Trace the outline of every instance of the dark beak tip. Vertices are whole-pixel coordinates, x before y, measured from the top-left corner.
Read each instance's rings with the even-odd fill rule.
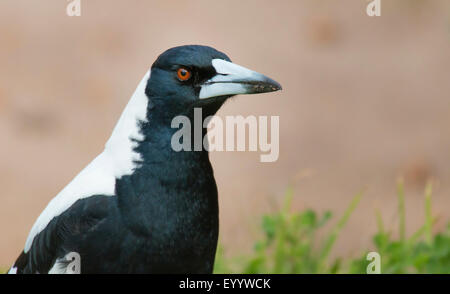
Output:
[[[254,84],[252,87],[251,93],[262,93],[273,92],[277,91],[282,90],[282,86],[278,83],[272,80],[269,82]]]
[[[281,84],[271,79],[270,80],[270,86],[272,91],[277,91],[282,90],[282,88]]]

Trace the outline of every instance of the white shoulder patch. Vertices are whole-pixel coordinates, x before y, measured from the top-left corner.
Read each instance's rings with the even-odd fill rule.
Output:
[[[54,198],[50,201],[33,226],[29,234],[25,245],[24,252],[27,253],[30,249],[35,236],[43,230],[53,218],[61,214],[78,200],[95,195],[101,195],[114,196],[115,180],[125,175],[131,174],[136,167],[136,161],[141,160],[140,155],[133,150],[136,145],[135,140],[143,140],[143,136],[140,132],[138,121],[147,121],[147,112],[148,98],[145,93],[147,82],[150,77],[150,72],[149,70],[141,81],[123,112],[107,143],[103,152],[99,155],[83,170]]]
[[[17,267],[12,267],[8,272],[8,274],[17,274]]]
[[[48,273],[49,274],[65,274],[66,272],[67,264],[64,263],[58,259],[57,259],[55,263],[52,267]]]

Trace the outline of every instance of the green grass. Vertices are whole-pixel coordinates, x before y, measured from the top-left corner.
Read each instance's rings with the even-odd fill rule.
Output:
[[[381,257],[381,273],[450,273],[450,223],[444,232],[436,234],[432,232],[434,221],[431,209],[432,186],[429,182],[425,189],[425,198],[424,203],[425,217],[423,226],[410,236],[406,236],[405,225],[405,196],[403,180],[399,180],[397,186],[399,226],[397,239],[392,237],[392,232],[386,230],[380,211],[376,209],[375,214],[378,230],[373,237],[374,250],[364,250],[358,254],[356,258],[349,258],[345,260],[341,258],[330,259],[330,253],[341,231],[362,198],[363,192],[356,195],[344,213],[324,238],[318,239],[317,234],[320,229],[332,219],[332,212],[326,212],[322,216],[311,210],[299,212],[291,212],[291,203],[293,196],[293,189],[288,189],[283,207],[277,212],[263,216],[261,228],[263,237],[255,243],[253,252],[246,256],[226,258],[223,247],[219,246],[216,258],[214,273],[356,273],[365,274],[370,261],[365,258],[370,251],[377,251]]]

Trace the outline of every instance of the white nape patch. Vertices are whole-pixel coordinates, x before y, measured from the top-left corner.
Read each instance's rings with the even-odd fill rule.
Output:
[[[148,71],[137,87],[114,129],[110,138],[106,143],[104,151],[99,155],[68,184],[56,197],[52,199],[36,221],[31,230],[26,241],[24,252],[27,253],[30,249],[35,236],[39,234],[48,224],[52,219],[65,211],[78,200],[95,195],[101,195],[114,196],[115,184],[115,180],[125,175],[131,174],[136,167],[135,161],[139,161],[142,158],[133,149],[137,144],[130,139],[137,140],[143,140],[144,136],[140,132],[138,121],[147,121],[147,112],[148,98],[145,93],[147,82],[150,77],[150,71]]]
[[[133,151],[137,144],[135,141],[141,141],[144,139],[144,135],[140,132],[139,123],[140,121],[147,122],[147,116],[148,98],[145,93],[146,86],[150,76],[150,71],[148,71],[138,86],[122,114],[110,138],[107,142],[105,148],[104,153],[107,153],[109,159],[113,161],[113,169],[115,177],[118,178],[132,173],[136,166],[135,161],[141,161],[142,159],[139,153]]]
[[[232,95],[243,94],[247,93],[246,87],[241,84],[237,83],[233,83],[233,81],[242,81],[256,76],[260,74],[239,65],[220,59],[213,59],[212,64],[218,74],[209,80],[202,86],[199,95],[199,99],[204,99],[212,97],[227,95]]]
[[[17,274],[17,267],[12,267],[8,272],[8,274]]]

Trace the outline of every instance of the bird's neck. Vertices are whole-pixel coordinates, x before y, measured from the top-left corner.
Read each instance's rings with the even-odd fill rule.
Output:
[[[168,215],[160,211],[161,206],[174,211],[180,210],[175,215],[188,218],[204,217],[208,215],[209,220],[217,218],[217,190],[212,169],[207,151],[175,151],[171,144],[172,136],[178,130],[171,127],[171,121],[174,115],[169,113],[173,108],[164,107],[158,103],[158,97],[148,97],[145,90],[150,76],[149,71],[141,81],[122,114],[111,136],[106,145],[105,151],[116,176],[116,191],[123,210],[130,216],[129,220],[140,224],[145,229],[154,226],[141,218],[150,213],[156,214],[161,213],[159,220],[168,221]],[[188,110],[184,115],[192,120],[193,111]],[[189,207],[203,208],[191,212]],[[208,111],[216,111],[223,101],[219,105]],[[202,129],[202,139],[207,130]],[[137,213],[141,209],[146,210]]]
[[[196,233],[206,238],[208,234],[217,235],[218,227],[218,196],[212,168],[207,151],[174,151],[171,143],[173,134],[179,130],[171,127],[170,121],[156,105],[154,109],[148,109],[147,119],[138,123],[140,137],[135,140],[129,140],[136,158],[132,172],[119,178],[116,182],[116,189],[121,211],[130,229],[134,230],[143,235],[151,235],[154,240],[164,236],[154,236],[160,232],[173,232],[173,236],[182,237],[186,240],[195,240],[199,236],[190,236],[191,232],[186,232],[184,223],[199,226]]]
[[[179,105],[172,105],[166,102],[162,104],[154,101],[163,101],[169,97],[160,98],[147,96],[146,91],[147,84],[150,78],[150,71],[148,71],[142,79],[120,117],[105,147],[105,151],[111,163],[115,176],[119,178],[123,176],[132,174],[133,170],[142,162],[146,164],[159,160],[170,160],[183,159],[196,160],[201,159],[209,162],[207,152],[189,152],[186,154],[176,154],[172,152],[171,140],[172,136],[178,129],[171,128],[172,119],[177,115],[172,111],[177,111],[178,115],[187,116],[190,121],[194,121],[193,117],[195,107],[202,107],[204,118],[215,113],[225,101],[226,97],[217,98],[212,104],[211,102],[199,101],[198,105],[183,106]],[[191,142],[194,142],[194,137],[195,133],[192,128],[191,137]],[[206,129],[202,129],[201,139],[206,135]],[[175,110],[178,106],[179,110]],[[193,123],[190,127],[194,127]]]
[[[171,244],[178,244],[183,241],[186,247],[198,246],[198,242],[204,241],[211,237],[214,244],[203,244],[209,248],[215,248],[218,231],[218,195],[212,168],[206,151],[184,151],[176,152],[171,147],[171,135],[174,130],[166,127],[152,127],[148,124],[144,129],[145,140],[141,141],[135,149],[141,156],[142,161],[131,175],[123,177],[116,182],[116,191],[122,212],[129,228],[140,234],[148,236],[153,240],[159,240],[160,244],[164,244],[169,241],[164,237],[168,235],[181,239],[177,240],[170,240]],[[195,230],[186,230],[186,225],[198,228]],[[188,244],[186,240],[191,240],[194,244]]]

